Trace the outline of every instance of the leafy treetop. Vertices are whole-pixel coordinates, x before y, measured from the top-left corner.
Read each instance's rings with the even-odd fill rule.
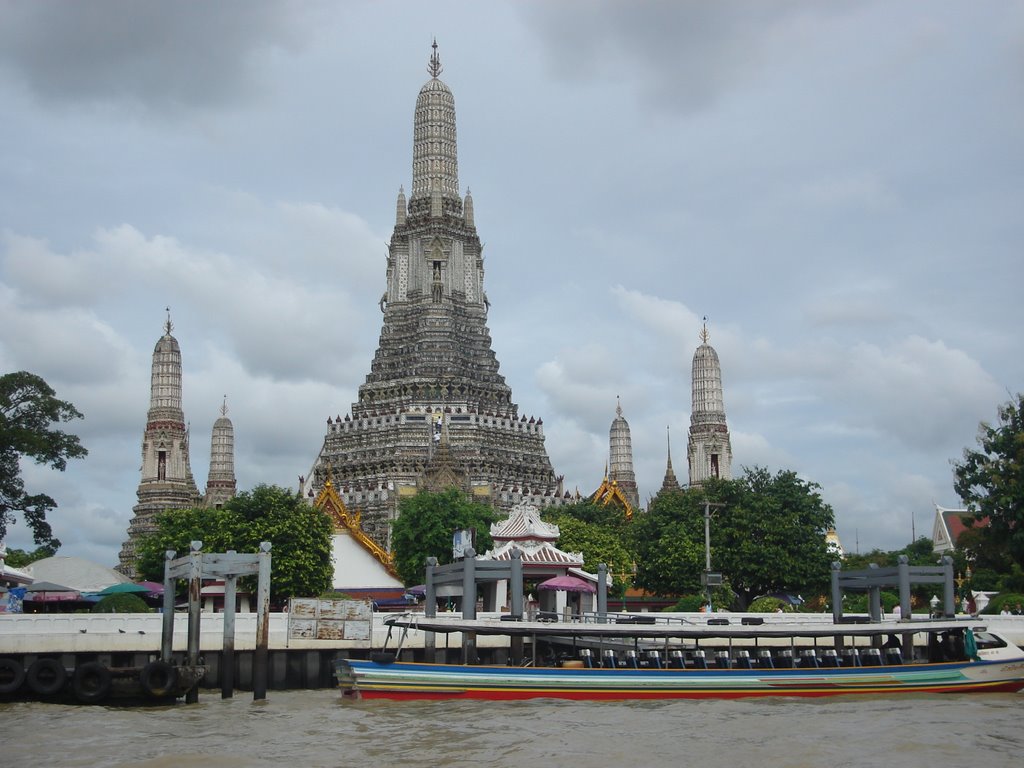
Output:
[[[954,462],[954,488],[978,522],[988,517],[992,541],[1004,544],[1008,554],[1018,566],[1024,566],[1024,394],[1019,394],[998,408],[998,425],[980,424],[977,439],[978,449],[965,449],[962,462]]]
[[[497,520],[497,513],[490,506],[472,500],[465,494],[454,487],[441,492],[420,492],[399,502],[399,514],[392,527],[391,540],[396,569],[404,583],[409,586],[421,583],[424,578],[426,557],[437,557],[439,565],[452,562],[452,547],[453,535],[456,530],[476,529],[475,550],[481,555],[493,546],[489,526]]]
[[[256,552],[262,540],[272,543],[271,600],[280,602],[294,596],[318,596],[330,588],[332,579],[331,542],[333,527],[328,516],[305,501],[301,495],[277,486],[260,485],[227,501],[222,508],[200,508],[169,510],[157,516],[157,531],[141,539],[137,548],[139,554],[138,569],[144,578],[159,581],[163,580],[165,551],[173,550],[180,556],[188,552],[191,540],[202,540],[204,552]]]
[[[68,459],[85,457],[88,453],[77,437],[52,426],[81,418],[82,414],[70,403],[56,398],[54,390],[39,376],[22,371],[0,376],[0,542],[4,539],[8,525],[16,521],[15,513],[20,512],[33,534],[33,542],[46,548],[51,555],[60,547],[60,541],[54,537],[45,514],[57,506],[53,498],[45,494],[30,494],[26,492],[21,475],[20,459],[26,457],[60,471],[65,470]]]

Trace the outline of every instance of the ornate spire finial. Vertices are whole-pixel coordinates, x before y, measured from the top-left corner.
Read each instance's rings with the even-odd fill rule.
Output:
[[[226,403],[226,395],[225,393],[222,405],[220,409],[220,412],[222,416],[226,417],[228,410]]]
[[[173,326],[170,315],[170,309],[168,305],[165,309],[166,309],[167,317],[164,327],[165,335],[170,335],[173,328]]]
[[[705,315],[703,318],[703,326],[701,331],[700,336],[702,343],[707,344],[709,336],[707,328],[707,318]]]
[[[667,453],[669,466],[671,466],[671,444],[670,429],[670,425],[666,425],[667,435]]]
[[[428,72],[435,80],[443,70],[438,55],[437,50],[438,46],[435,38],[432,45],[433,52],[428,67]]]
[[[616,396],[617,402],[616,413],[618,417],[622,417],[622,410],[619,395]]]

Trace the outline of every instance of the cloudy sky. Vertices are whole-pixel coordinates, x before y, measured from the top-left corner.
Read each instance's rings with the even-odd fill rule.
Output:
[[[592,491],[601,481],[617,394],[630,424],[641,497],[655,493],[664,474],[666,426],[671,428],[676,469],[684,476],[691,359],[704,315],[721,360],[735,465],[792,469],[822,486],[847,549],[894,548],[931,531],[935,503],[956,506],[950,463],[1024,381],[1021,349],[1024,203],[1024,6],[1014,2],[718,2],[231,2],[186,4],[120,0],[40,3],[0,2],[0,373],[26,369],[42,376],[86,415],[74,427],[91,453],[62,474],[26,466],[28,487],[53,494],[60,506],[49,517],[66,553],[114,565],[135,503],[152,353],[169,305],[183,354],[185,414],[192,427],[192,470],[205,486],[211,428],[225,393],[235,427],[238,485],[295,484],[320,450],[327,417],[348,412],[376,349],[387,251],[399,186],[410,184],[413,107],[436,35],[446,81],[456,97],[461,185],[471,189],[484,252],[493,346],[522,413],[544,418],[549,454],[570,488]],[[31,545],[21,522],[9,533],[9,546]]]

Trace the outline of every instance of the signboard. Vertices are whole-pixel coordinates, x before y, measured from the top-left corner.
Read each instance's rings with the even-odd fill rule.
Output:
[[[473,533],[472,529],[463,529],[455,531],[453,535],[453,542],[452,549],[453,559],[462,559],[465,555],[465,550],[473,545]]]
[[[313,598],[297,598],[289,602],[288,637],[294,639],[339,640],[370,640],[372,624],[372,603],[367,600],[321,600]]]
[[[701,578],[701,582],[703,586],[712,587],[719,587],[723,585],[723,575],[719,572],[703,572]]]

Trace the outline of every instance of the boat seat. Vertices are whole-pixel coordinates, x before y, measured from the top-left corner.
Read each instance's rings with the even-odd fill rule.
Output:
[[[843,648],[841,651],[841,656],[842,666],[847,667],[856,667],[861,666],[860,657],[856,648]]]
[[[648,666],[651,668],[661,669],[662,665],[661,656],[659,650],[651,650],[647,652]]]
[[[793,654],[791,650],[786,649],[779,652],[774,663],[777,668],[782,668],[789,669],[794,667],[794,661]]]
[[[673,650],[669,652],[669,658],[668,665],[670,668],[679,669],[685,668],[685,657],[683,651],[679,650]]]
[[[699,669],[708,669],[708,665],[705,652],[702,650],[695,650],[692,654],[693,667]]]
[[[614,650],[610,649],[604,649],[602,657],[602,662],[601,666],[604,668],[617,668],[617,658]]]
[[[837,653],[834,649],[825,649],[819,659],[820,666],[825,667],[833,668],[842,666]]]
[[[579,651],[579,656],[585,668],[594,668],[593,652],[588,648],[584,648]]]
[[[881,651],[876,648],[867,648],[862,651],[860,655],[862,666],[883,666]]]
[[[727,651],[715,651],[715,662],[716,668],[723,669],[732,669],[732,660]]]
[[[745,650],[737,650],[735,656],[735,667],[741,669],[754,669],[754,664],[749,652]]]
[[[638,656],[636,650],[628,650],[625,655],[626,666],[631,668],[638,669],[640,665],[639,664]]]
[[[903,665],[903,659],[901,649],[897,647],[885,648],[885,662],[889,665]]]
[[[759,668],[772,669],[775,665],[772,658],[771,651],[767,649],[762,649],[758,651],[758,659],[757,663]]]
[[[820,666],[816,651],[812,649],[805,649],[800,652],[800,668],[817,668]]]

